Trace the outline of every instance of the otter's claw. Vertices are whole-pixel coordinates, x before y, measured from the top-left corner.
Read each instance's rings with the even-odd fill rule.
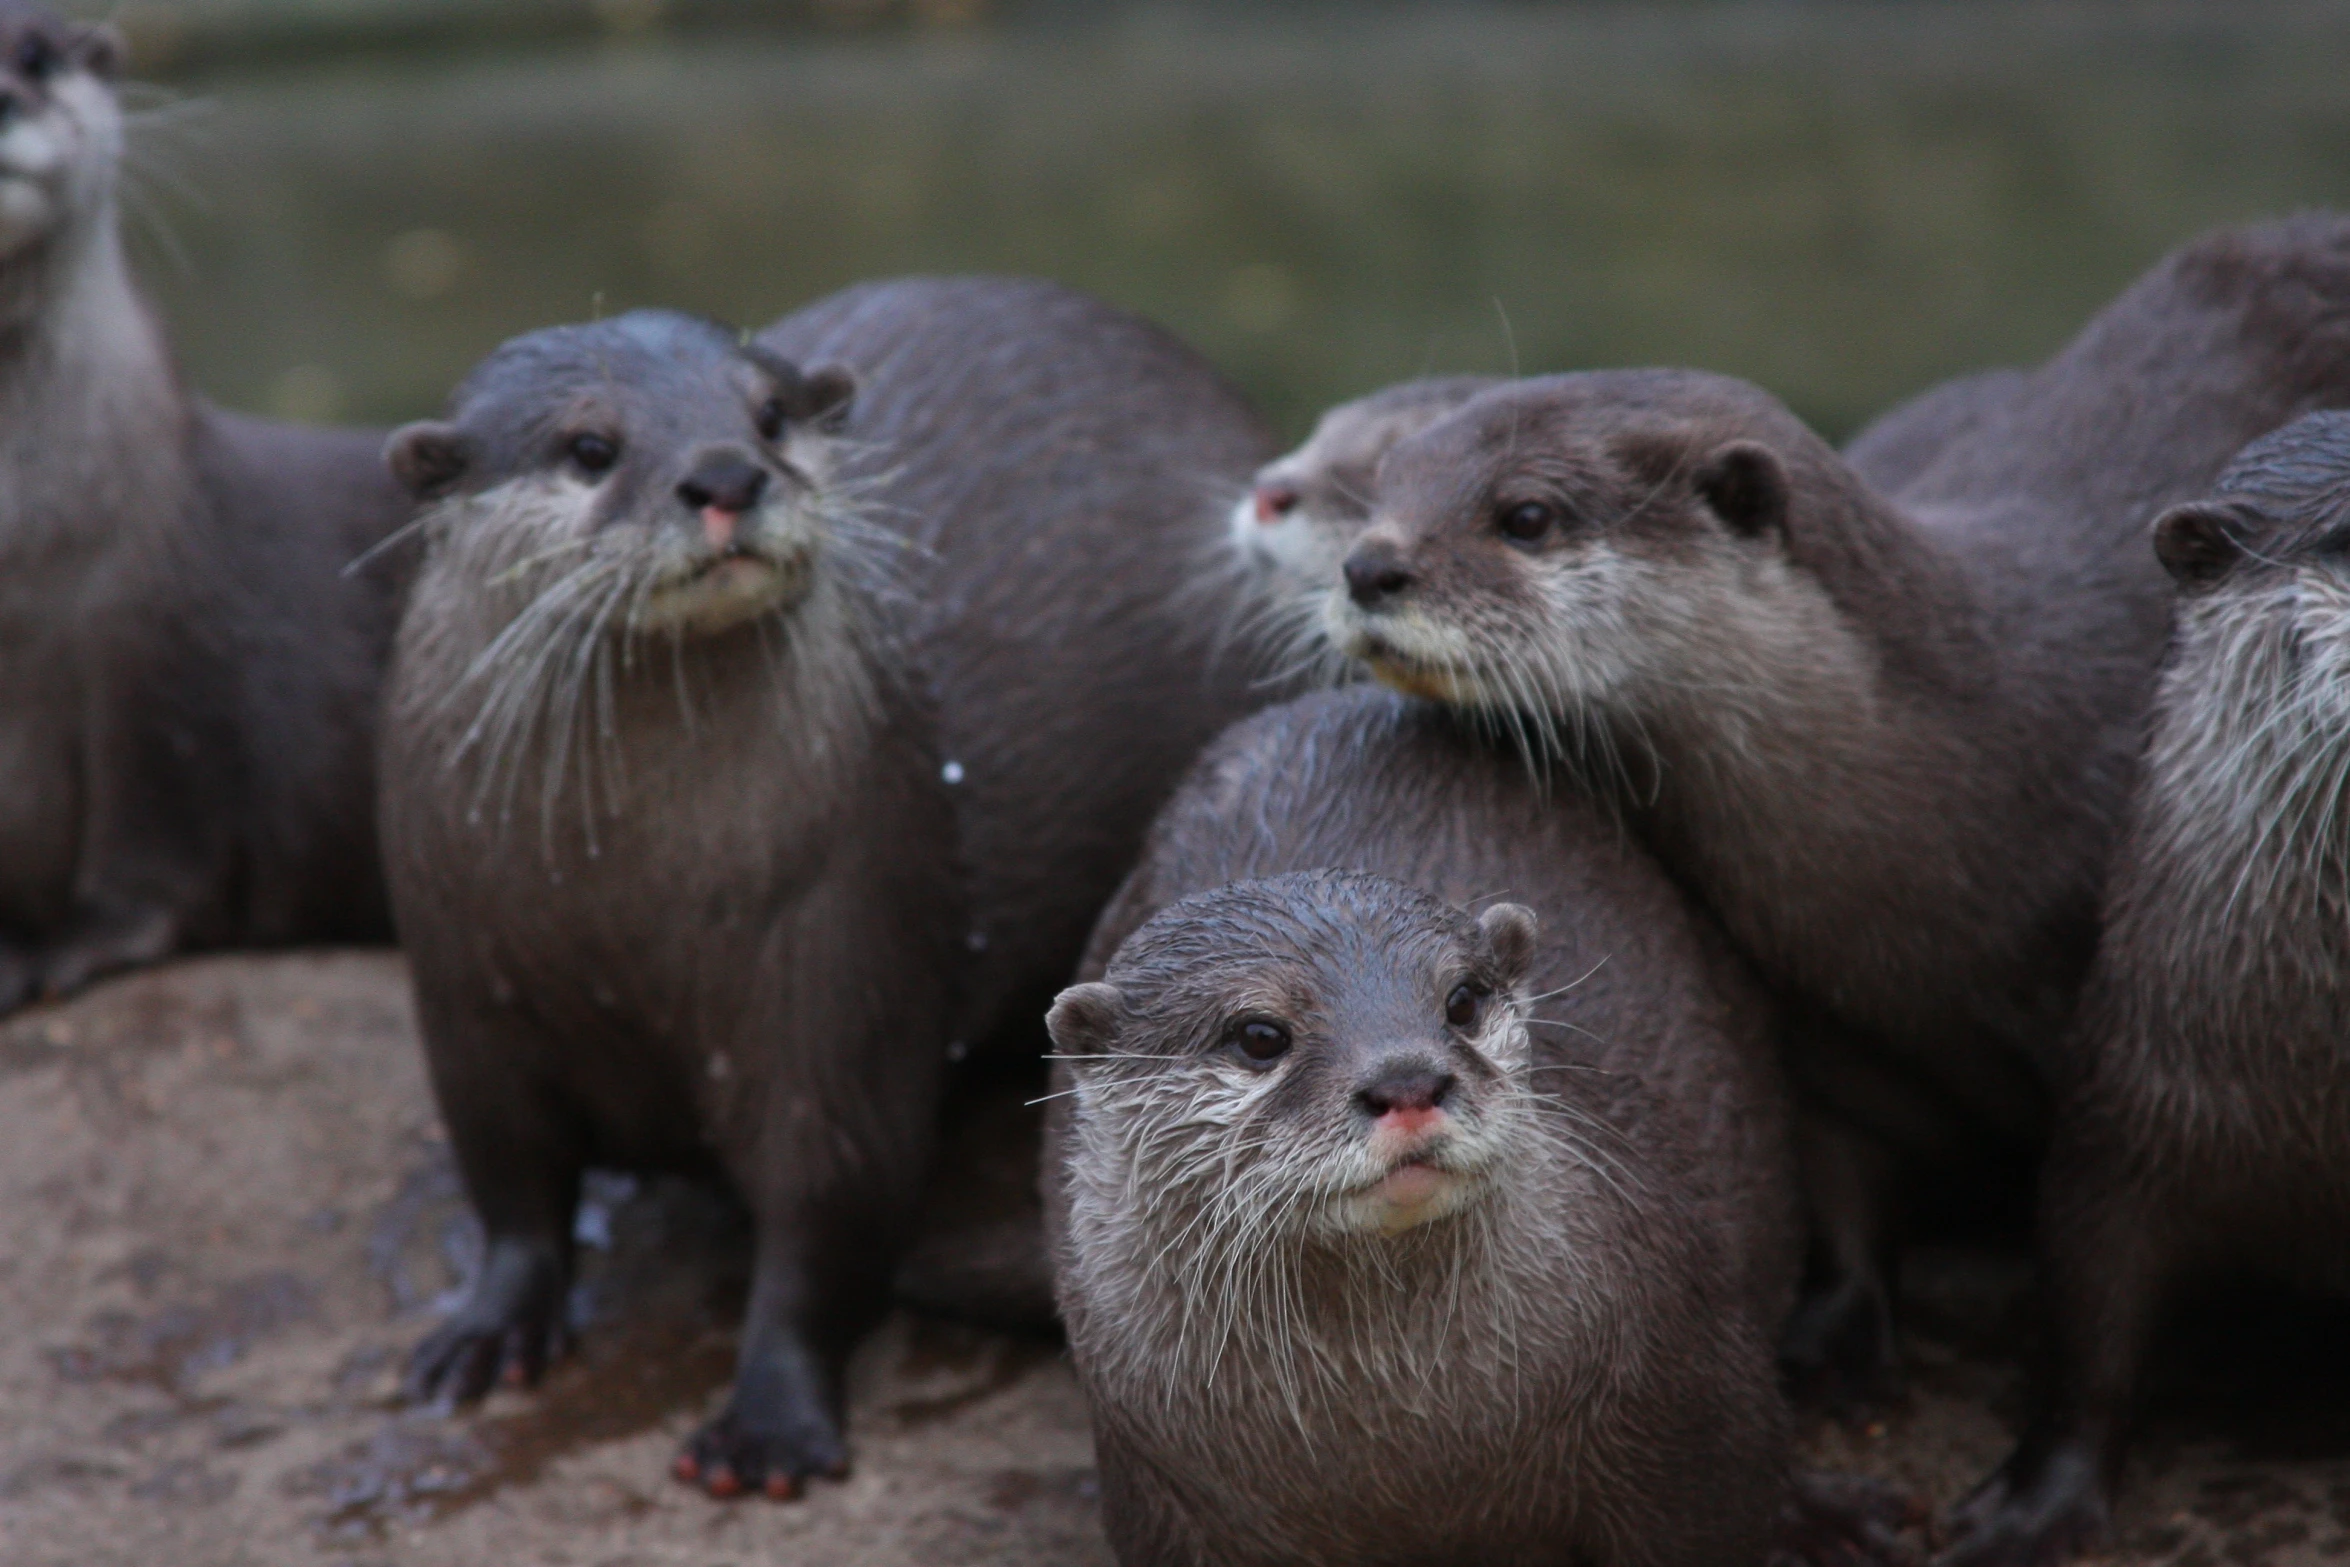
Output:
[[[831,1420],[812,1413],[772,1428],[754,1422],[732,1407],[693,1436],[675,1462],[673,1473],[683,1482],[700,1485],[709,1495],[723,1499],[756,1492],[776,1501],[799,1497],[808,1478],[820,1475],[837,1479],[848,1472],[847,1455]]]

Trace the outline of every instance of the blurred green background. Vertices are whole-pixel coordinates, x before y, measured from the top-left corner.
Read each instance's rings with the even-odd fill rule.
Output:
[[[1327,403],[1410,374],[1683,362],[1755,378],[1835,436],[1915,387],[1971,366],[2036,359],[2161,252],[2210,224],[2350,200],[2350,3],[1967,3],[1399,4],[1079,4],[1072,0],[203,0],[114,10],[150,79],[135,145],[134,230],[194,383],[228,404],[310,418],[391,420],[435,409],[456,377],[504,336],[546,323],[659,302],[757,324],[853,279],[907,271],[1005,270],[1058,276],[1163,320],[1237,376],[1295,434]]]

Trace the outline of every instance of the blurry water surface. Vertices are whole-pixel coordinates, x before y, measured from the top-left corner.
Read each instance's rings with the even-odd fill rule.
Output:
[[[856,278],[909,271],[996,270],[1051,274],[1158,317],[1230,370],[1294,433],[1324,404],[1413,373],[1682,362],[1752,377],[1836,435],[1908,390],[1964,367],[2039,357],[2160,252],[2208,225],[2350,199],[2350,4],[2228,0],[2197,6],[1978,3],[1505,6],[1055,7],[959,27],[635,35],[494,52],[382,55],[207,75],[139,137],[142,253],[195,384],[227,403],[302,417],[392,419],[430,411],[488,347],[526,328],[649,303],[756,324]]]

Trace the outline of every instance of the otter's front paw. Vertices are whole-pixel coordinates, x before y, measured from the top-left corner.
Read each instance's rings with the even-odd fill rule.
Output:
[[[673,1466],[678,1480],[701,1485],[712,1497],[727,1498],[755,1492],[776,1500],[794,1499],[811,1476],[843,1477],[848,1471],[847,1454],[834,1420],[822,1409],[803,1404],[799,1409],[761,1410],[757,1416],[743,1409],[739,1390],[735,1403],[691,1438]]]
[[[1811,1292],[1799,1302],[1784,1332],[1779,1356],[1782,1373],[1797,1403],[1843,1418],[1855,1418],[1902,1403],[1905,1386],[1889,1303],[1871,1280],[1854,1277]]]
[[[404,1380],[405,1394],[415,1402],[465,1404],[481,1398],[502,1379],[514,1385],[533,1385],[567,1346],[562,1310],[566,1272],[552,1249],[513,1241],[493,1241],[468,1299],[453,1319],[423,1340],[411,1356]]]
[[[1944,1530],[1954,1544],[1935,1559],[1935,1567],[2058,1567],[2098,1548],[2109,1535],[2110,1517],[2096,1458],[2084,1443],[2059,1443],[2029,1458],[2021,1451],[1949,1511]]]
[[[172,912],[159,906],[134,906],[82,914],[58,940],[34,954],[35,981],[42,996],[56,1000],[77,994],[95,980],[120,971],[155,962],[171,954],[179,944],[179,921]]]
[[[1769,1560],[1770,1567],[1916,1567],[1923,1555],[1908,1537],[1922,1533],[1932,1514],[1924,1500],[1894,1485],[1864,1476],[1814,1472],[1797,1476],[1781,1518],[1779,1536]]]

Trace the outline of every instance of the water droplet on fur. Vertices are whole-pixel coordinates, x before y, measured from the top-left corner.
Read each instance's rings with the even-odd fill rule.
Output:
[[[958,761],[950,760],[942,766],[941,775],[947,785],[957,785],[963,782],[965,777],[965,770]]]
[[[974,930],[967,935],[966,942],[967,949],[974,954],[986,952],[988,945],[988,938],[983,931]]]
[[[969,1055],[969,1047],[966,1041],[958,1039],[949,1042],[946,1049],[946,1056],[950,1063],[960,1063]]]

